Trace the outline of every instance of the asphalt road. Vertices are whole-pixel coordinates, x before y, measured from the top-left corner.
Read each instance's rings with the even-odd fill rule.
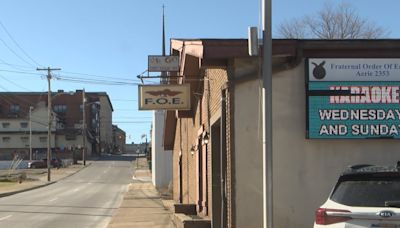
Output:
[[[32,228],[38,227],[43,228],[75,227],[79,228],[92,227],[100,228],[106,227],[110,221],[113,214],[122,202],[122,197],[132,179],[132,168],[131,161],[135,157],[123,156],[107,156],[97,161],[93,161],[90,165],[74,175],[49,186],[14,195],[8,197],[0,198],[0,227],[25,228],[27,227]]]

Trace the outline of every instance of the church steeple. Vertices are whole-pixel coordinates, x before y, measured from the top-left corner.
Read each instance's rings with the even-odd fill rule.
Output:
[[[165,38],[165,16],[164,11],[165,7],[163,4],[162,9],[163,7],[162,18],[162,55],[164,56],[166,55]]]

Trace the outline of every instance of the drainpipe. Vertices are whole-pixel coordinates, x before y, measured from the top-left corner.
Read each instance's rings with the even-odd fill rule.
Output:
[[[226,181],[226,147],[227,149],[226,142],[226,100],[227,86],[224,86],[226,87],[222,89],[221,94],[221,123],[220,121],[221,127],[221,136],[220,134],[221,142],[220,164],[221,180],[221,227],[223,228],[227,227],[226,212],[226,185],[225,187]]]

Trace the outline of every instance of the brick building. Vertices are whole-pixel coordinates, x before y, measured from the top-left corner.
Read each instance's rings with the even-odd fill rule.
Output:
[[[233,99],[234,92],[240,80],[245,84],[248,79],[244,80],[238,77],[250,75],[250,79],[257,79],[258,67],[255,71],[246,72],[248,63],[253,68],[253,63],[234,61],[238,58],[248,58],[246,40],[171,40],[172,55],[179,55],[181,60],[180,73],[184,77],[176,80],[170,79],[169,83],[189,83],[191,88],[191,111],[167,111],[164,139],[165,150],[173,150],[173,197],[175,201],[180,203],[181,207],[194,211],[206,220],[211,220],[214,227],[235,227],[236,200],[235,195],[236,190],[234,181],[235,173],[235,158],[234,154],[235,148],[233,121],[235,117],[234,112],[235,103]],[[258,81],[254,85],[245,85],[252,87],[252,91],[258,92]],[[250,227],[254,219],[250,215],[249,220]],[[247,154],[251,155],[260,151],[254,150]],[[257,146],[257,137],[252,145]],[[247,102],[247,106],[258,102]],[[254,217],[258,216],[258,212],[252,213]],[[234,72],[238,68],[244,72]],[[262,193],[253,192],[257,195],[262,196]],[[248,106],[251,113],[252,107]],[[253,116],[255,122],[257,116]],[[253,208],[257,210],[263,208]]]
[[[125,153],[126,147],[125,149],[126,143],[126,133],[116,125],[114,125],[112,126],[113,130],[113,142],[114,146],[112,152],[118,154]]]
[[[398,100],[400,88],[400,42],[396,40],[273,40],[272,57],[273,179],[273,213],[274,227],[312,227],[315,210],[326,200],[333,185],[344,168],[356,164],[395,164],[400,158],[398,153],[400,133],[400,116],[393,115],[386,119],[375,115],[359,117],[355,114],[369,110],[377,110],[382,114],[399,113]],[[190,111],[168,111],[165,124],[164,147],[173,151],[173,198],[182,212],[193,212],[211,222],[213,227],[263,227],[263,175],[262,102],[261,57],[249,57],[247,50],[247,40],[212,40],[208,39],[188,40],[173,40],[171,42],[171,54],[180,56],[180,79],[170,78],[168,83],[189,83],[191,87],[191,101],[192,107]],[[328,121],[322,113],[330,112],[345,113]],[[361,88],[363,92],[353,97],[344,91],[355,93]],[[349,121],[345,114],[350,112],[354,114]]]
[[[111,137],[107,143],[101,137],[101,131],[107,131],[107,125],[111,125],[111,119],[101,118],[100,112],[100,108],[107,110],[112,110],[111,103],[106,93],[85,93],[85,117],[86,129],[85,134],[82,134],[83,112],[83,90],[78,90],[68,93],[61,90],[52,93],[52,128],[50,141],[53,153],[57,153],[60,157],[67,154],[71,155],[73,150],[80,150],[83,146],[83,136],[86,140],[87,156],[100,154],[100,141],[105,145],[112,144]],[[47,93],[41,92],[1,92],[0,97],[0,156],[4,159],[12,158],[16,152],[26,159],[29,159],[30,143],[30,134],[32,137],[32,150],[34,155],[39,159],[44,157],[47,150],[47,128],[48,124],[47,101]],[[110,112],[108,116],[112,116]],[[30,124],[32,128],[30,132]]]

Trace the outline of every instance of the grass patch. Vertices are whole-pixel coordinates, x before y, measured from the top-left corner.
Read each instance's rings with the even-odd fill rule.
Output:
[[[12,186],[17,184],[17,182],[9,181],[5,182],[7,181],[0,181],[0,189],[3,188]]]

